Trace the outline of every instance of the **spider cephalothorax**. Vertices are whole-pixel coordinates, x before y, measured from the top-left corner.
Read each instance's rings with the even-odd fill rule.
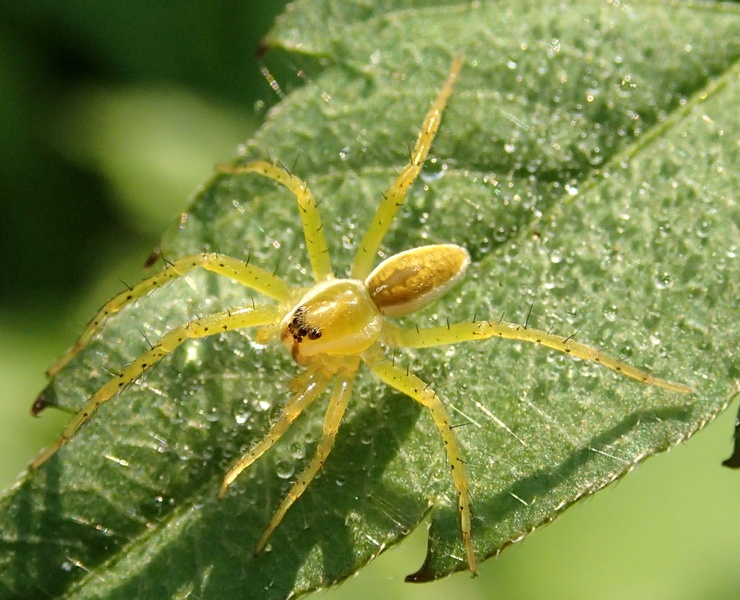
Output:
[[[377,339],[382,327],[382,316],[361,281],[346,279],[332,279],[318,284],[305,293],[295,308],[286,315],[281,324],[281,340],[291,351],[293,358],[300,364],[305,364],[309,357],[324,354],[332,356],[358,354],[370,347]]]

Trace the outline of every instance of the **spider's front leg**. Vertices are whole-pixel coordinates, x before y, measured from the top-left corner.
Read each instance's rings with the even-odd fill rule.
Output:
[[[303,226],[306,249],[316,282],[332,279],[333,274],[329,252],[320,217],[317,204],[306,183],[280,166],[259,160],[238,166],[222,165],[218,168],[219,172],[232,175],[242,175],[254,173],[272,180],[288,188],[296,197]]]
[[[295,394],[283,408],[279,417],[272,425],[264,439],[243,456],[226,474],[221,485],[219,493],[220,498],[224,497],[228,488],[240,474],[274,445],[308,406],[325,390],[330,381],[331,377],[317,368],[309,368],[297,376],[291,386],[294,390]]]
[[[101,328],[109,317],[117,313],[126,306],[175,279],[182,277],[195,268],[199,267],[211,272],[225,276],[280,302],[286,302],[290,297],[290,290],[284,282],[271,273],[234,258],[216,253],[205,253],[184,257],[171,263],[162,271],[114,297],[105,304],[85,329],[75,344],[66,351],[47,371],[47,376],[51,377],[55,375],[86,347],[89,342]]]
[[[136,359],[100,388],[86,403],[83,407],[70,421],[57,441],[45,449],[41,453],[31,464],[30,469],[38,468],[72,438],[77,432],[96,412],[99,408],[119,391],[134,381],[144,372],[150,368],[188,339],[207,337],[236,329],[267,325],[279,320],[280,312],[277,306],[267,305],[233,311],[225,311],[194,320],[183,326],[175,328],[163,337],[160,342]]]
[[[313,458],[301,473],[276,511],[258,542],[255,548],[255,554],[263,551],[269,539],[282,520],[289,509],[305,491],[325,462],[333,447],[337,432],[351,396],[353,382],[360,360],[356,355],[345,358],[337,373],[334,389],[325,415],[322,435]]]

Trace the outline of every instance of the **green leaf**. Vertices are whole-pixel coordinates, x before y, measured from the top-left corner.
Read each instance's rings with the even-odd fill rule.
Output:
[[[382,194],[407,159],[408,148],[455,55],[463,52],[467,60],[428,162],[384,244],[385,254],[432,242],[455,242],[468,247],[474,261],[463,285],[432,307],[401,321],[413,327],[485,318],[524,322],[531,305],[530,325],[577,338],[666,378],[690,384],[698,393],[686,396],[640,385],[597,367],[526,344],[494,340],[393,355],[435,388],[460,426],[455,431],[468,459],[474,515],[473,540],[478,558],[494,555],[579,499],[617,479],[641,460],[688,438],[728,404],[740,371],[736,356],[738,306],[737,119],[740,23],[734,7],[655,4],[636,7],[594,0],[583,3],[373,3],[299,2],[282,17],[267,41],[304,76],[307,84],[289,94],[245,148],[246,157],[279,159],[307,181],[319,203],[336,271],[343,274]],[[431,511],[428,556],[416,579],[433,579],[466,567],[456,516],[456,500],[438,433],[425,412],[363,371],[334,450],[319,477],[286,516],[263,555],[252,557],[252,547],[321,433],[322,406],[312,406],[278,445],[239,478],[227,498],[217,501],[217,489],[227,467],[260,438],[288,395],[289,382],[298,369],[280,346],[259,347],[245,331],[185,345],[109,403],[58,455],[6,493],[0,502],[0,593],[1,597],[133,598],[282,598],[342,581],[384,549],[398,542]],[[295,200],[269,181],[248,177],[210,180],[164,241],[165,257],[216,249],[272,270],[292,283],[306,285],[310,279]],[[196,272],[147,297],[109,322],[99,339],[52,381],[47,391],[61,407],[74,410],[117,370],[170,328],[195,316],[253,302],[248,289]]]

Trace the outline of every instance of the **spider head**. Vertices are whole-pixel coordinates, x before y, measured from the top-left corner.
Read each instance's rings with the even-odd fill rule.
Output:
[[[381,331],[383,319],[381,314],[362,282],[348,279],[335,279],[317,284],[306,293],[297,304],[283,319],[281,325],[281,340],[290,350],[294,360],[300,364],[306,364],[309,358],[321,354],[325,354],[337,356],[356,355],[368,349],[377,339]]]

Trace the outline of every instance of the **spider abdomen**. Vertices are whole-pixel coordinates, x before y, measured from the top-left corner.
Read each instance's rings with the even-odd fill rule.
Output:
[[[461,279],[470,261],[469,253],[462,247],[451,244],[440,244],[416,248],[396,254],[384,261],[370,273],[365,282],[371,298],[383,314],[391,317],[402,316],[416,311],[431,303],[443,295]]]

